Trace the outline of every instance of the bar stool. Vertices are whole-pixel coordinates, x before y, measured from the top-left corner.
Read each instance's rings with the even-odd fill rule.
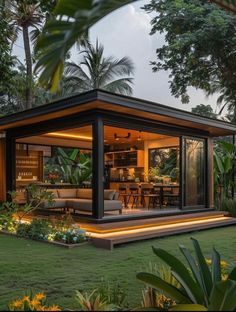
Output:
[[[139,184],[130,184],[129,188],[130,194],[129,193],[129,198],[128,202],[129,202],[131,198],[132,200],[132,207],[133,209],[135,205],[137,207],[139,203],[140,197],[141,199],[141,194],[139,192]]]
[[[160,193],[156,191],[154,191],[154,186],[151,184],[142,184],[141,187],[141,202],[144,208],[145,206],[146,208],[146,200],[148,200],[148,210],[152,204],[152,206],[153,208],[157,206],[158,202],[160,203]]]
[[[119,187],[119,196],[120,196],[125,208],[129,207],[128,206],[130,194],[127,191],[127,185],[125,184],[120,184]]]

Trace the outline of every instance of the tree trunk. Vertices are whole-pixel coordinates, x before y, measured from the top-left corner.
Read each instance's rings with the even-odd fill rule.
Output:
[[[33,99],[32,92],[32,82],[33,78],[32,69],[32,63],[31,52],[29,36],[29,31],[28,26],[23,26],[23,32],[24,48],[25,52],[26,72],[26,96],[25,109],[28,109],[32,108],[32,103]]]

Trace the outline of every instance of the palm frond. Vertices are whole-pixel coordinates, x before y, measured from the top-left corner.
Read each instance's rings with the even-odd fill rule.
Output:
[[[97,39],[96,45],[94,46],[88,42],[85,49],[79,53],[82,57],[81,61],[77,64],[74,62],[67,62],[66,64],[64,73],[66,77],[66,85],[71,87],[76,92],[88,91],[92,89],[104,89],[108,91],[122,94],[131,95],[132,91],[133,78],[129,77],[134,73],[134,65],[130,58],[124,57],[120,59],[116,59],[112,56],[106,57],[103,56],[104,52],[104,45],[99,44]]]

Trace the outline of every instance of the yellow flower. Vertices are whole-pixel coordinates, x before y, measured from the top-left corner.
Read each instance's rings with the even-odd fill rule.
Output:
[[[29,296],[25,295],[24,297],[23,295],[22,301],[25,302],[30,302],[30,300]]]
[[[48,308],[45,310],[50,311],[56,311],[54,312],[59,311],[61,311],[60,307],[56,305],[54,305],[50,307],[46,307]]]
[[[14,309],[18,310],[22,308],[23,304],[23,302],[21,300],[17,299],[15,300],[10,303],[10,307],[13,309]]]
[[[46,297],[44,293],[38,293],[33,297],[37,300],[41,300],[40,301],[44,299],[46,298],[44,297]]]
[[[36,307],[40,305],[41,303],[38,299],[34,297],[31,301],[30,304],[31,306]]]
[[[205,259],[207,264],[210,265],[212,264],[212,260],[208,259]]]
[[[228,263],[226,261],[222,260],[221,261],[221,266],[224,270],[225,269],[228,267]]]

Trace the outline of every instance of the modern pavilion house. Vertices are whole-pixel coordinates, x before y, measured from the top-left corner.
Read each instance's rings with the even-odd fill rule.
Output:
[[[47,189],[54,194],[54,206],[46,205],[41,208],[49,214],[71,211],[81,222],[103,226],[110,223],[110,232],[118,224],[122,224],[122,228],[135,220],[143,225],[154,220],[167,220],[172,216],[177,217],[192,213],[207,213],[208,217],[214,215],[213,150],[213,137],[236,135],[236,127],[228,123],[199,116],[177,109],[144,100],[113,94],[99,90],[95,90],[68,98],[22,112],[0,118],[0,201],[6,200],[7,191],[16,189],[18,201],[24,203],[27,199],[25,190],[28,184],[34,184]]]

